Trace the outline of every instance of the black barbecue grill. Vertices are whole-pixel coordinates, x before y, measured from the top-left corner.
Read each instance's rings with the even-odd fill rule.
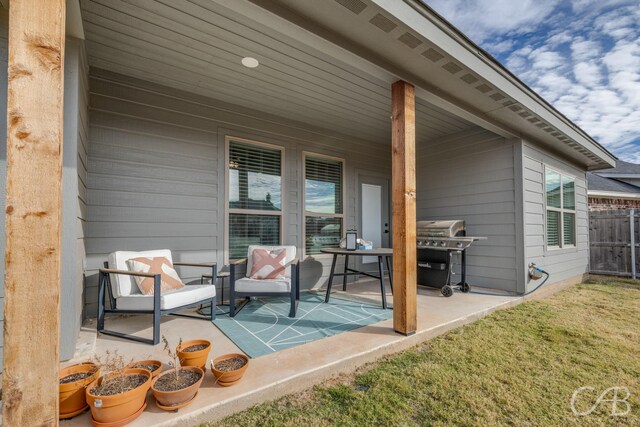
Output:
[[[452,296],[455,287],[466,293],[470,290],[470,286],[466,283],[466,249],[475,241],[486,239],[482,237],[474,237],[466,236],[465,227],[465,222],[461,220],[439,220],[435,221],[417,221],[417,261],[418,265],[417,278],[418,285],[440,288],[443,296],[448,297]],[[461,281],[453,286],[452,281],[454,258],[456,254],[460,254]]]

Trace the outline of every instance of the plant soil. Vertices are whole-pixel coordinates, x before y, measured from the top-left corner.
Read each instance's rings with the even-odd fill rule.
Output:
[[[234,357],[220,361],[215,364],[215,368],[219,371],[227,372],[237,370],[243,367],[247,363],[245,359],[240,357]]]
[[[194,352],[206,349],[208,346],[205,344],[199,344],[195,345],[192,345],[181,350],[183,352]]]
[[[202,377],[201,373],[191,370],[179,370],[177,380],[175,373],[166,374],[160,377],[154,384],[154,389],[161,391],[174,391],[186,388],[196,383]]]
[[[130,366],[133,368],[143,369],[147,370],[152,373],[156,371],[160,366],[159,365],[151,364],[144,364],[140,363],[142,364],[137,364]]]
[[[94,374],[94,371],[89,371],[87,372],[80,372],[65,376],[59,380],[60,385],[61,384],[65,384],[74,382],[82,380],[87,378]]]
[[[136,375],[125,375],[104,381],[98,386],[90,390],[90,393],[96,396],[110,396],[123,393],[134,389],[142,385],[147,381],[148,377],[144,375]]]

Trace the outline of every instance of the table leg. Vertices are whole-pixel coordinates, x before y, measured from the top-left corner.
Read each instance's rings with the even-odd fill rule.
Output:
[[[349,255],[345,255],[344,273],[343,280],[343,291],[345,291],[346,293],[347,283],[348,275],[347,277],[348,269]]]
[[[381,288],[382,304],[383,309],[386,309],[386,294],[384,280],[384,276],[383,257],[379,255],[378,260],[378,264]]]
[[[392,272],[392,270],[390,266],[390,257],[387,256],[386,259],[387,270],[389,275],[389,278],[390,286],[392,294],[393,294]]]
[[[328,303],[329,301],[331,290],[334,274],[336,263],[337,258],[337,254],[333,254],[332,264],[326,292],[325,303]]]

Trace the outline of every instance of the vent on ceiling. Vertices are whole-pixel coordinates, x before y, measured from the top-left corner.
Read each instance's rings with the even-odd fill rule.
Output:
[[[524,112],[519,113],[520,116],[524,118],[525,118],[531,115],[532,114],[526,111],[522,111]]]
[[[482,84],[476,87],[476,89],[482,93],[486,93],[492,90],[493,89],[489,86],[485,84]]]
[[[547,126],[547,124],[543,122],[539,122],[541,123],[536,124],[536,126],[542,129],[542,128],[546,128]]]
[[[434,62],[436,62],[444,58],[444,55],[432,48],[430,48],[421,54],[424,56],[428,59]]]
[[[367,6],[365,3],[359,0],[335,0],[335,1],[351,11],[356,14],[360,14]]]
[[[496,101],[500,101],[504,99],[505,97],[505,96],[499,93],[494,93],[496,94],[493,94],[489,97]]]
[[[533,118],[528,119],[529,122],[534,123],[540,122],[540,119],[536,117],[531,117]]]
[[[453,62],[448,62],[447,64],[443,65],[443,67],[442,68],[446,70],[452,74],[455,74],[461,71],[463,69],[462,68]]]
[[[382,15],[378,13],[372,18],[369,22],[385,32],[388,33],[397,27],[397,25],[389,19]]]
[[[403,34],[397,39],[400,41],[404,44],[413,49],[422,44],[421,40],[409,33],[407,32]]]
[[[469,84],[470,84],[474,83],[478,81],[478,78],[477,78],[471,74],[468,73],[461,77],[462,80]]]
[[[513,105],[509,107],[510,110],[516,112],[522,109],[522,106],[518,105]]]

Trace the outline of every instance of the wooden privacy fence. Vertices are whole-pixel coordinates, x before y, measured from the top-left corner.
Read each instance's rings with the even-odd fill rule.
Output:
[[[593,211],[589,213],[590,259],[590,272],[596,274],[616,275],[637,278],[640,273],[640,210],[625,210]]]

